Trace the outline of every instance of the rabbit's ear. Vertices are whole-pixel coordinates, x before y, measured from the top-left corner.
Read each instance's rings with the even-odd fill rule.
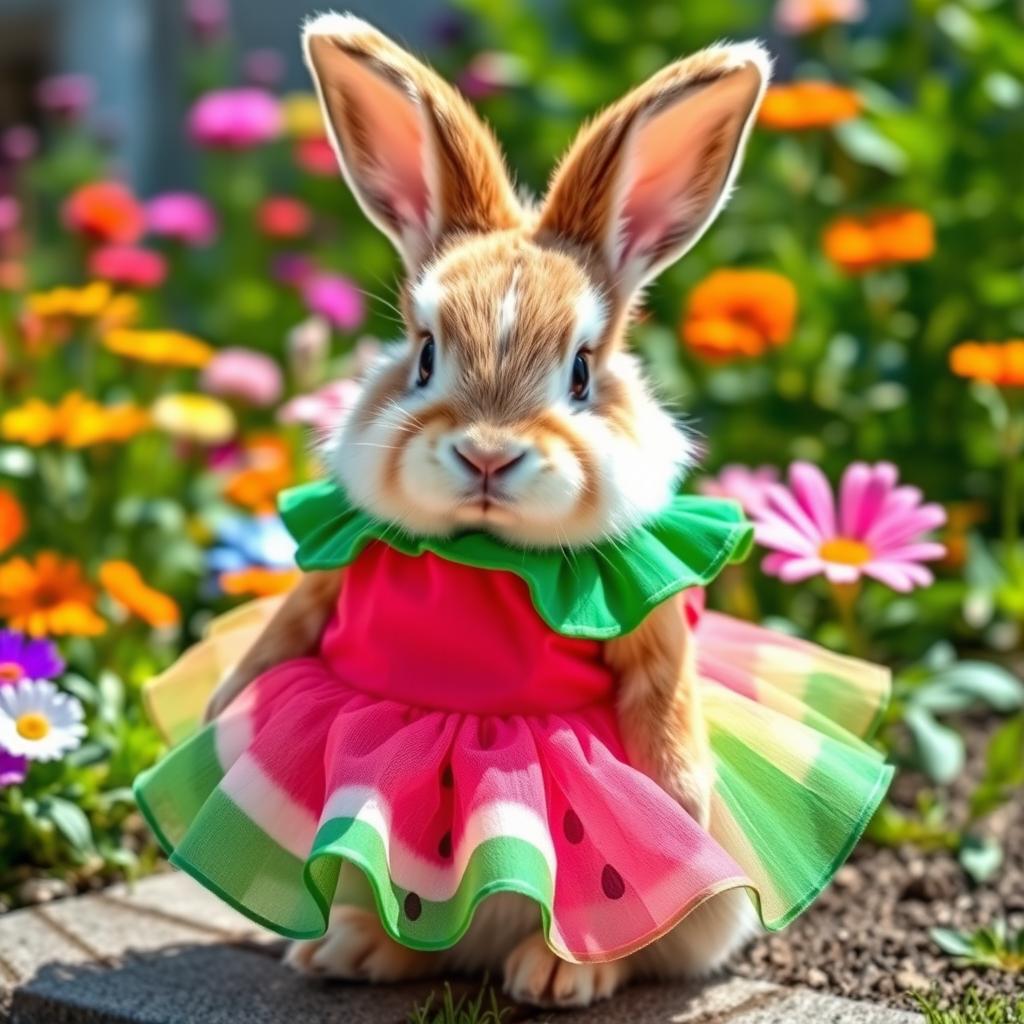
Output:
[[[624,299],[685,252],[702,235],[728,197],[743,148],[770,74],[770,57],[758,43],[714,46],[667,67],[598,116],[582,131],[556,171],[541,213],[540,232],[582,247],[599,260]]]
[[[412,274],[442,238],[452,232],[478,232],[511,227],[518,223],[521,212],[494,137],[460,94],[437,75],[367,23],[350,15],[329,14],[316,17],[305,26],[303,43],[306,60],[315,81],[331,139],[346,179],[367,216],[394,241]]]

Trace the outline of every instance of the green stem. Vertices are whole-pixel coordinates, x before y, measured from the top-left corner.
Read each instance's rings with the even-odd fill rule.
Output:
[[[857,613],[857,605],[862,585],[858,582],[850,584],[831,584],[831,592],[839,614],[839,619],[845,635],[848,652],[857,657],[863,658],[867,656],[867,643],[859,624]]]

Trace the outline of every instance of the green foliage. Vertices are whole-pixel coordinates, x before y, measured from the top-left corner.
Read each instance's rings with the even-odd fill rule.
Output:
[[[932,928],[929,933],[936,944],[945,952],[955,958],[955,963],[961,967],[986,967],[1013,973],[1024,971],[1024,927],[1015,934],[1008,931],[1006,921],[998,920],[992,926],[979,929],[973,933],[944,928]]]
[[[952,1007],[943,1006],[938,998],[918,993],[914,995],[915,1002],[925,1016],[926,1024],[1020,1024],[1024,1019],[1024,997],[980,996],[975,989],[971,989]]]
[[[502,1007],[495,991],[485,979],[477,995],[471,999],[466,993],[455,999],[450,983],[445,982],[439,1005],[435,1006],[436,992],[431,992],[423,1003],[416,1006],[409,1012],[408,1021],[412,1024],[500,1024],[511,1011],[510,1007]]]

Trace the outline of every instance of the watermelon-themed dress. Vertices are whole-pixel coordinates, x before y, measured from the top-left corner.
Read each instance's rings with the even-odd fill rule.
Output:
[[[284,493],[281,513],[299,545],[297,561],[307,571],[346,567],[336,605],[315,655],[287,661],[262,674],[212,725],[199,725],[209,694],[267,622],[281,599],[254,602],[215,623],[207,638],[146,689],[150,710],[174,747],[135,783],[139,805],[173,862],[257,922],[291,938],[315,938],[325,933],[332,904],[373,907],[397,941],[425,951],[451,947],[466,930],[479,903],[494,892],[517,892],[535,900],[550,948],[569,961],[609,960],[629,954],[660,937],[705,900],[729,888],[747,887],[766,928],[779,929],[812,902],[847,856],[885,793],[892,770],[866,741],[889,692],[886,671],[703,609],[700,588],[750,547],[751,531],[735,504],[705,497],[679,496],[652,520],[621,539],[571,551],[523,551],[477,531],[445,539],[413,538],[351,506],[335,484],[318,482]],[[629,764],[616,726],[616,679],[602,658],[602,642],[635,629],[653,606],[675,600],[693,623],[702,700],[716,773],[709,828],[703,828],[649,777]]]

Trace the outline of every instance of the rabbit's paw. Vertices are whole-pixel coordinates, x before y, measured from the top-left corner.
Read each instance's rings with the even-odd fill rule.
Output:
[[[542,934],[537,932],[523,940],[507,957],[504,966],[504,990],[514,1000],[532,1005],[550,1007],[583,1007],[612,996],[628,979],[629,971],[626,961],[621,960],[608,963],[571,963],[562,959],[549,949]]]
[[[318,940],[293,942],[286,953],[284,963],[297,971],[308,976],[377,982],[394,982],[422,976],[429,967],[429,954],[410,949],[394,941],[383,929],[376,914],[359,908],[337,908],[332,914],[330,927],[325,935]]]

